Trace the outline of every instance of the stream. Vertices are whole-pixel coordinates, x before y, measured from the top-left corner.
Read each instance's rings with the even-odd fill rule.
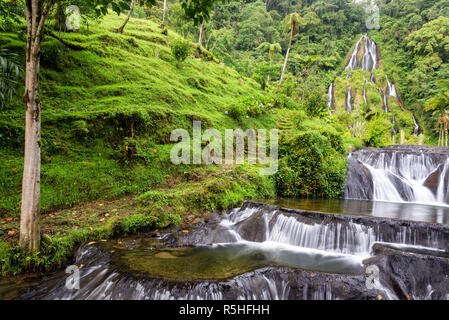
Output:
[[[439,148],[394,146],[380,149],[363,149],[349,155],[347,185],[344,200],[302,200],[280,199],[269,201],[246,202],[240,207],[212,214],[204,221],[195,224],[186,229],[177,229],[161,233],[150,233],[81,245],[75,250],[73,264],[79,267],[80,283],[79,289],[66,288],[67,274],[63,271],[45,274],[27,275],[0,280],[0,299],[242,299],[246,300],[263,299],[319,300],[326,299],[449,299],[449,212],[447,188],[448,178],[448,150]],[[367,280],[370,268],[378,270],[376,286],[367,286]]]

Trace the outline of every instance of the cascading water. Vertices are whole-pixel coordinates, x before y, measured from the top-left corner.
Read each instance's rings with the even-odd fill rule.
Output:
[[[388,96],[382,92],[382,91],[379,87],[379,93],[383,102],[384,111],[387,113],[389,112],[388,103]]]
[[[448,158],[449,153],[443,148],[431,153],[432,147],[407,146],[402,147],[392,146],[378,150],[364,149],[353,153],[349,156],[350,168],[345,195],[346,199],[359,199],[396,202],[411,202],[424,203],[432,205],[449,205],[448,172],[449,163]],[[361,188],[364,183],[368,192],[361,192],[357,189]],[[369,184],[371,188],[367,188]]]
[[[388,77],[387,79],[387,95],[394,97],[398,100],[399,100],[395,85],[389,82]]]
[[[448,254],[449,244],[446,240],[449,235],[449,227],[427,225],[417,222],[404,222],[367,217],[354,217],[280,208],[264,204],[248,202],[241,207],[210,218],[216,222],[201,223],[187,232],[181,231],[163,234],[159,240],[145,237],[85,244],[78,249],[73,264],[84,266],[80,271],[80,290],[70,290],[65,287],[66,274],[62,272],[43,279],[43,284],[28,288],[20,297],[26,299],[244,299],[375,299],[380,295],[388,300],[401,298],[401,292],[387,279],[374,289],[367,290],[365,270],[367,259],[378,251],[381,259],[387,259],[391,253],[384,254],[384,250],[402,250],[439,256]],[[411,293],[416,298],[438,299],[447,295],[447,286],[439,287],[449,270],[430,280],[422,273],[421,258],[417,262],[403,261],[411,256],[396,253],[393,261],[382,264],[394,269],[383,274],[395,274],[406,268],[407,272],[414,271],[415,282],[424,281],[426,286],[413,287]],[[424,261],[445,266],[441,260],[428,256]],[[429,285],[433,291],[429,295]]]
[[[363,99],[366,106],[368,104],[367,101],[366,89],[366,85],[364,85],[363,90]],[[367,81],[364,82],[367,83]]]
[[[334,100],[334,85],[332,82],[328,90],[328,110],[332,110],[335,109]]]
[[[355,70],[359,67],[357,55],[360,49],[362,40],[366,38],[368,36],[364,35],[363,35],[357,42],[349,60],[347,65],[344,70],[345,71]]]
[[[394,115],[393,114],[392,121],[393,126],[392,131],[392,136],[394,136],[398,134],[399,132],[399,128],[396,122],[396,119]]]
[[[373,70],[377,68],[378,57],[377,52],[377,47],[376,43],[372,40],[366,35],[365,34],[366,42],[365,47],[365,51],[362,60],[362,69],[366,71],[372,72]]]
[[[349,86],[349,87],[346,94],[346,109],[348,113],[352,112],[352,102],[351,104],[352,99],[351,86]]]
[[[417,136],[421,134],[422,130],[414,114],[413,113],[414,126],[414,130],[413,132],[415,136]]]

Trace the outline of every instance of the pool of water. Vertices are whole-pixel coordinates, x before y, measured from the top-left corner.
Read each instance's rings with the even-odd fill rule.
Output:
[[[436,206],[425,204],[405,202],[404,203],[354,200],[322,199],[277,199],[275,200],[261,200],[260,202],[267,203],[282,207],[310,211],[317,211],[327,213],[361,216],[368,216],[413,221],[419,221],[431,223],[449,224],[449,206]]]
[[[115,249],[111,263],[115,265],[121,270],[126,270],[134,274],[143,274],[170,279],[195,280],[223,280],[230,279],[238,275],[269,266],[289,267],[319,271],[346,274],[360,274],[364,272],[362,265],[363,257],[346,254],[334,253],[321,250],[299,247],[291,245],[267,241],[263,242],[255,242],[245,241],[237,243],[224,243],[207,246],[170,248],[155,248],[141,240],[137,248],[127,248]],[[101,246],[111,246],[111,242],[101,244]],[[103,251],[110,249],[103,247]]]

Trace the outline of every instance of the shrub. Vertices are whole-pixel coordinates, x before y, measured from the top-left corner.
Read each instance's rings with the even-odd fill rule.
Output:
[[[304,109],[307,113],[309,116],[314,117],[321,116],[327,112],[327,107],[328,107],[326,99],[322,93],[318,91],[313,91],[315,92],[310,92],[304,97],[302,105]]]
[[[240,104],[234,104],[236,103],[232,104],[225,110],[225,114],[227,114],[233,118],[237,120],[239,120],[246,115],[247,115],[246,109]]]
[[[190,52],[190,47],[188,43],[188,42],[182,40],[178,40],[171,44],[171,50],[174,57],[176,59],[178,63],[185,61],[188,56]]]
[[[392,125],[391,121],[384,116],[379,115],[375,117],[371,122],[370,120],[366,126],[366,135],[364,138],[365,143],[369,146],[374,147],[379,147],[388,144],[391,134],[393,125]]]
[[[321,197],[336,198],[342,193],[346,172],[346,161],[344,156],[333,148],[330,139],[317,131],[308,131],[299,134],[289,139],[280,139],[279,151],[281,159],[278,172],[274,175],[276,190],[278,195],[284,197],[298,198],[305,197]],[[333,142],[338,148],[342,148],[342,140],[336,136],[332,136],[331,139],[338,140]]]

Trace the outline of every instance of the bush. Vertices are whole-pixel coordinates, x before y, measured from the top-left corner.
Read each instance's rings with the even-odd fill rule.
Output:
[[[316,117],[321,116],[326,113],[327,113],[327,107],[328,109],[327,101],[323,94],[322,93],[318,91],[308,93],[303,100],[302,105],[304,109],[310,117]]]
[[[225,110],[225,114],[226,114],[237,120],[239,120],[245,116],[247,115],[247,111],[242,105],[238,104],[232,104]]]
[[[190,52],[190,47],[188,43],[188,42],[182,40],[178,40],[171,44],[171,50],[174,57],[176,59],[178,63],[185,61],[188,56]]]
[[[296,198],[309,197],[320,197],[336,198],[340,196],[344,186],[346,171],[346,160],[344,156],[333,148],[332,144],[336,145],[338,149],[342,148],[342,143],[341,138],[332,135],[331,140],[336,140],[331,143],[330,139],[317,131],[309,131],[298,134],[290,139],[280,139],[279,151],[281,159],[278,172],[274,175],[276,190],[278,195],[284,197]]]
[[[372,147],[379,147],[388,144],[390,139],[393,126],[390,120],[383,115],[377,116],[371,121],[366,125],[366,135],[364,138],[366,145]]]
[[[158,228],[162,228],[166,227],[170,225],[176,225],[181,223],[181,217],[177,214],[172,214],[162,213],[157,216],[151,215],[138,214],[126,217],[126,218],[118,223],[116,227],[116,232],[127,234],[134,234]]]

